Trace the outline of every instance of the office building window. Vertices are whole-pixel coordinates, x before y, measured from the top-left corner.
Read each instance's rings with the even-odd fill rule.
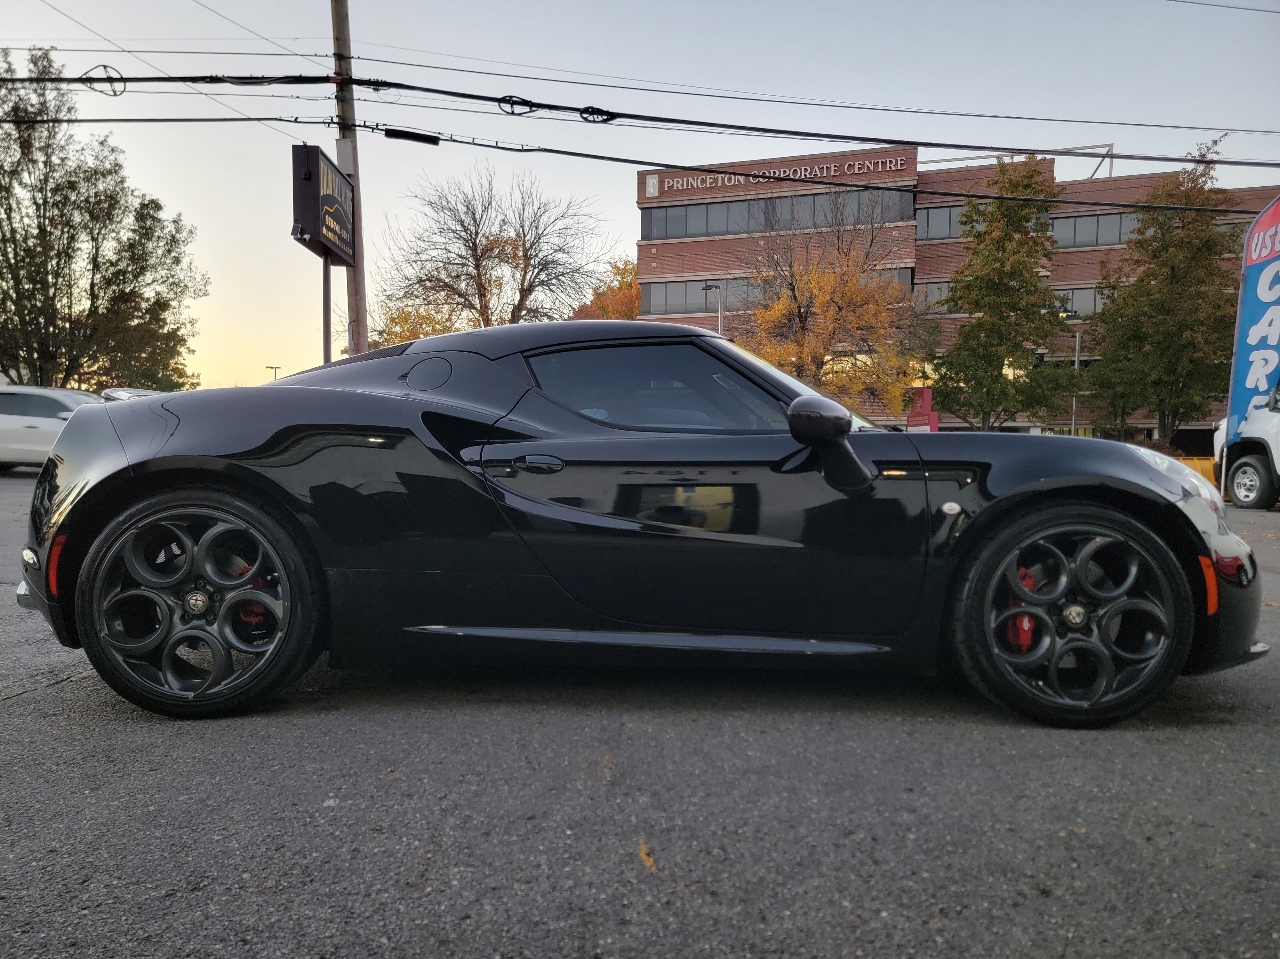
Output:
[[[705,279],[641,284],[641,314],[646,315],[683,314],[716,314],[718,306],[716,289],[704,290],[705,286],[718,284],[723,298],[725,312],[738,312],[754,308],[759,305],[761,299],[759,286],[755,281],[745,278],[729,279]]]
[[[952,239],[959,238],[961,234],[959,216],[964,206],[951,206],[920,209],[916,211],[917,240]]]
[[[1074,312],[1081,317],[1092,315],[1098,311],[1102,305],[1096,289],[1091,287],[1078,289],[1058,290],[1059,294],[1063,296],[1068,311]]]
[[[641,212],[641,240],[651,240],[711,236],[757,234],[795,230],[828,229],[834,226],[855,226],[863,222],[897,223],[910,221],[915,215],[912,194],[885,190],[852,190],[790,197],[647,208]]]
[[[1127,243],[1137,227],[1136,213],[1114,213],[1088,216],[1058,217],[1052,219],[1052,230],[1059,249],[1100,246],[1112,246]]]
[[[925,312],[942,312],[945,308],[942,302],[949,293],[950,283],[944,281],[918,284],[914,288],[919,308]]]

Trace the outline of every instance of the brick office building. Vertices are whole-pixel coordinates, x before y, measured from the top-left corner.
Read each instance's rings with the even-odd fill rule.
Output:
[[[871,208],[878,226],[874,257],[880,270],[891,271],[927,305],[944,297],[949,275],[966,260],[968,243],[959,238],[962,199],[904,192],[900,188],[962,192],[984,192],[995,165],[918,171],[916,149],[903,147],[719,164],[715,175],[663,169],[639,172],[637,202],[641,212],[641,236],[637,248],[638,279],[641,285],[641,317],[716,329],[718,291],[702,289],[709,284],[720,284],[727,336],[748,331],[763,236],[782,232],[811,233]],[[1136,217],[1116,208],[1060,206],[1051,215],[1057,246],[1045,282],[1065,295],[1069,308],[1085,319],[1098,308],[1096,289],[1104,260],[1118,260]],[[1139,201],[1156,183],[1162,173],[1058,182],[1064,198],[1118,203]],[[1280,191],[1280,186],[1233,189],[1233,205],[1259,210]],[[1212,420],[1187,425],[1177,441],[1195,453],[1211,441]],[[857,191],[762,178],[779,175],[845,183]],[[1069,431],[1070,417],[1042,425],[1023,418],[1016,424],[1020,429]],[[1063,337],[1048,359],[1073,360],[1075,337]],[[943,349],[964,317],[940,315]],[[884,413],[874,418],[886,425],[901,425],[906,420]],[[961,422],[944,415],[941,428],[964,428]],[[1087,414],[1080,412],[1079,433],[1090,434]],[[1152,432],[1156,423],[1138,419],[1132,425]],[[1222,218],[1248,223],[1250,216]],[[1041,161],[1052,172],[1052,158]]]

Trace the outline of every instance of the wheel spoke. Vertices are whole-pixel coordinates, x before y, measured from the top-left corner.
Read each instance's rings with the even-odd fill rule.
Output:
[[[1058,639],[1053,621],[1043,610],[1033,606],[1016,606],[1007,609],[995,616],[990,625],[990,632],[995,652],[999,659],[1015,670],[1026,671],[1034,669],[1042,665],[1058,644]],[[1010,651],[1000,637],[1002,631],[1020,625],[1019,618],[1030,617],[1039,628],[1039,637],[1027,652]]]
[[[144,587],[124,590],[116,590],[102,607],[105,624],[104,638],[122,654],[135,657],[144,656],[152,651],[170,635],[175,618],[168,600],[158,592]]]
[[[1111,654],[1129,663],[1147,662],[1157,656],[1165,646],[1169,629],[1168,618],[1159,606],[1147,600],[1133,598],[1120,600],[1109,607],[1099,616],[1098,623],[1099,638]]]
[[[1117,599],[1127,594],[1136,582],[1139,574],[1140,564],[1138,554],[1122,540],[1110,537],[1098,536],[1085,543],[1076,554],[1073,564],[1077,581],[1083,590],[1094,599],[1105,602]],[[1110,547],[1123,548],[1127,554],[1124,576],[1120,583],[1109,590],[1098,589],[1096,584],[1089,575],[1090,568],[1099,552]],[[1100,573],[1115,581],[1108,569],[1100,563],[1096,565]]]
[[[169,587],[183,580],[191,570],[193,548],[191,538],[182,527],[174,523],[154,523],[131,532],[121,544],[120,555],[128,572],[139,584],[156,588]]]
[[[281,600],[267,592],[252,588],[245,588],[236,591],[226,597],[221,608],[216,626],[221,637],[233,648],[241,652],[261,654],[269,650],[285,627],[285,605]]]
[[[1093,705],[1107,696],[1113,687],[1116,676],[1115,665],[1107,650],[1100,645],[1091,641],[1076,641],[1062,644],[1050,661],[1048,681],[1050,686],[1058,696],[1076,705]]]
[[[1014,552],[1006,562],[1003,574],[1005,582],[1017,598],[1027,604],[1042,606],[1058,601],[1065,595],[1072,582],[1072,568],[1065,555],[1056,547],[1044,540],[1035,540]],[[1030,588],[1021,581],[1024,571],[1034,577],[1036,572],[1042,573],[1034,587]]]
[[[225,682],[233,673],[233,663],[230,649],[224,641],[210,631],[188,627],[178,632],[165,643],[161,659],[161,670],[166,684],[172,691],[193,696],[212,691]]]
[[[256,577],[266,554],[260,539],[244,525],[225,521],[220,521],[209,528],[201,537],[195,548],[195,569],[212,583],[225,588],[233,587],[250,582]]]

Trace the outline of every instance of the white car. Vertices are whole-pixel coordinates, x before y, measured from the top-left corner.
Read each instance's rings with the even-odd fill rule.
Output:
[[[42,465],[66,421],[76,408],[87,403],[102,403],[102,398],[92,393],[77,390],[11,385],[2,385],[0,389],[0,472],[19,465]]]

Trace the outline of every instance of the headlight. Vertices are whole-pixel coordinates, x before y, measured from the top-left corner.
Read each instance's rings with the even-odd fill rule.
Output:
[[[1186,492],[1206,501],[1218,516],[1223,516],[1225,511],[1223,499],[1219,491],[1200,474],[1178,461],[1146,448],[1130,444],[1125,445],[1152,466],[1181,484]]]

